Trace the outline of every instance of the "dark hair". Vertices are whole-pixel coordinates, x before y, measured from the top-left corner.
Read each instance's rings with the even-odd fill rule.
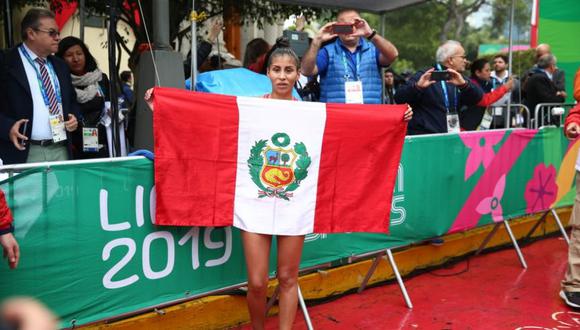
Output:
[[[42,8],[33,8],[28,11],[24,17],[21,22],[21,34],[22,40],[27,40],[28,36],[26,31],[30,28],[34,30],[38,29],[40,25],[40,20],[43,18],[48,18],[55,19],[54,13],[49,10]]]
[[[131,77],[131,71],[123,71],[122,73],[121,71],[120,77],[121,81],[125,83],[128,82]]]
[[[93,71],[97,69],[97,65],[96,61],[90,52],[88,48],[84,42],[78,38],[70,36],[63,39],[59,42],[58,49],[57,53],[55,55],[61,58],[64,58],[64,53],[70,48],[77,45],[80,46],[85,56],[85,69],[84,67],[85,72],[89,72]]]
[[[337,20],[338,18],[338,17],[345,13],[350,12],[354,12],[358,14],[360,16],[359,12],[355,9],[349,8],[346,8],[339,10],[336,16]]]
[[[267,74],[267,70],[271,63],[271,59],[273,55],[278,56],[287,55],[293,57],[296,62],[298,69],[300,64],[300,60],[296,54],[290,47],[290,43],[287,37],[278,37],[274,45],[265,56],[265,64],[261,73],[263,74]],[[279,49],[287,49],[291,51],[291,53],[285,50],[278,52],[275,51]]]
[[[283,56],[287,56],[291,57],[294,61],[296,65],[296,68],[299,69],[300,67],[300,61],[298,56],[297,55],[291,48],[287,47],[279,47],[274,50],[270,55],[267,62],[266,68],[269,68],[274,58]]]
[[[472,77],[476,77],[476,72],[478,71],[482,71],[486,64],[488,64],[488,60],[484,58],[480,58],[472,62],[470,68]]]
[[[498,58],[501,58],[507,65],[508,61],[508,57],[507,56],[502,54],[498,54],[493,57],[493,61],[494,60]]]
[[[270,50],[270,46],[267,41],[261,38],[255,38],[249,42],[246,46],[243,62],[243,67],[248,67],[257,61],[259,57],[265,54]]]

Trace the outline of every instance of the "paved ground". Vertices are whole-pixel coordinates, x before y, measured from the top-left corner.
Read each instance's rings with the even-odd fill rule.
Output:
[[[463,260],[449,268],[438,269],[405,280],[414,307],[411,311],[405,305],[397,285],[391,284],[368,289],[361,294],[350,294],[329,302],[308,307],[315,329],[522,329],[567,329],[580,328],[580,311],[575,312],[567,307],[558,296],[560,280],[566,268],[567,246],[561,238],[557,237],[534,242],[522,249],[529,267],[525,271],[519,263],[514,250],[508,249]],[[270,317],[267,323],[267,329],[277,329],[278,317]],[[307,328],[300,312],[295,323],[295,329]],[[251,329],[247,326],[242,329]]]

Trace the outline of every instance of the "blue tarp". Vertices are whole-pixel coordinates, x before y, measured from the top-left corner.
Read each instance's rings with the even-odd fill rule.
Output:
[[[238,96],[260,96],[271,92],[271,84],[270,80],[267,76],[259,74],[244,68],[235,68],[237,69],[216,70],[203,73],[198,76],[195,90],[205,92]],[[189,78],[186,82],[186,88],[190,89],[191,80]],[[293,93],[296,98],[300,98],[295,89]]]

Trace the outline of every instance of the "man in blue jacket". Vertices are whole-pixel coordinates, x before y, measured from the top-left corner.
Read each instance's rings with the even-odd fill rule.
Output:
[[[428,70],[418,71],[405,85],[400,87],[395,97],[398,104],[407,103],[413,108],[414,115],[408,126],[408,135],[459,132],[460,126],[458,112],[462,106],[476,105],[483,96],[483,91],[478,87],[463,77],[462,73],[465,69],[467,62],[464,49],[458,41],[448,40],[437,49],[436,56],[437,64]],[[442,71],[448,71],[449,76],[448,80],[433,81],[431,75],[435,70]]]
[[[303,74],[309,76],[320,75],[321,102],[344,103],[355,103],[376,104],[381,103],[382,83],[380,67],[387,66],[395,60],[398,55],[398,51],[393,44],[378,34],[376,30],[371,29],[367,22],[361,18],[357,11],[350,9],[339,11],[336,22],[331,22],[323,26],[313,40],[309,49],[302,59],[301,69]]]

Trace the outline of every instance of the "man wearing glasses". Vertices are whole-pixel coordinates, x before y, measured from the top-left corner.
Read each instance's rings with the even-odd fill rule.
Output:
[[[52,55],[58,48],[60,34],[53,13],[45,9],[33,8],[27,12],[21,23],[21,31],[23,43],[12,49],[0,54],[0,157],[7,164],[68,160],[71,154],[71,133],[76,132],[78,127],[77,119],[78,107],[69,69],[63,61]]]
[[[395,96],[396,103],[401,104],[408,103],[413,109],[414,115],[408,126],[408,135],[443,133],[458,133],[460,125],[458,112],[465,105],[476,105],[483,96],[483,91],[463,76],[467,62],[464,49],[458,41],[449,40],[441,45],[436,52],[436,58],[437,62],[434,67],[427,70],[421,70],[411,77],[406,84],[400,87]]]

